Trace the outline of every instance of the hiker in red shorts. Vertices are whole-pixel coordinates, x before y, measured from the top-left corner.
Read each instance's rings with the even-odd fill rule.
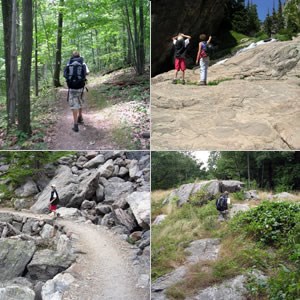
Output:
[[[191,36],[186,35],[182,33],[179,33],[178,35],[172,38],[173,39],[173,43],[175,47],[175,76],[172,82],[172,83],[176,84],[177,82],[177,76],[179,71],[181,70],[182,72],[182,84],[185,84],[185,72],[186,68],[185,57],[187,47],[191,38]]]
[[[57,206],[59,202],[59,199],[58,194],[56,188],[56,187],[54,184],[52,185],[51,186],[52,189],[50,199],[49,209],[51,212],[52,213],[53,211],[54,217],[57,217],[57,213],[56,212]]]

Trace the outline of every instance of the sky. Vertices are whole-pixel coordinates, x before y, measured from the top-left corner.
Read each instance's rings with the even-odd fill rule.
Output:
[[[275,8],[277,11],[278,5],[278,0],[252,0],[252,3],[257,5],[257,7],[259,18],[262,21],[264,21],[268,11],[268,8],[271,15],[272,14],[273,6],[273,1],[275,4]],[[282,4],[284,4],[285,0],[281,0]],[[244,2],[247,3],[247,1]]]
[[[196,158],[204,163],[204,167],[207,167],[207,164],[210,152],[208,151],[195,151],[193,152],[192,152]]]

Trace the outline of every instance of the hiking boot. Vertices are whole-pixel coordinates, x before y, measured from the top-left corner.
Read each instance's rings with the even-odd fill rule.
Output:
[[[173,84],[177,84],[177,79],[173,79],[172,82]]]
[[[185,80],[183,78],[182,83],[184,86],[185,84]]]
[[[78,124],[74,124],[74,127],[71,129],[75,132],[78,132],[79,131]]]
[[[83,124],[84,123],[83,118],[82,116],[78,116],[78,124]]]

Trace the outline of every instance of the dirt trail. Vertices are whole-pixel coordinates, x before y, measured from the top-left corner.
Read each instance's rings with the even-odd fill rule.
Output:
[[[149,287],[145,288],[138,280],[139,276],[146,272],[142,267],[135,265],[132,260],[133,254],[132,246],[123,240],[117,235],[105,228],[85,223],[62,219],[58,219],[57,222],[65,227],[67,231],[72,237],[78,257],[76,261],[70,268],[65,271],[71,274],[75,279],[68,290],[63,295],[63,300],[101,300],[111,300],[115,299],[124,300],[144,300],[149,299]],[[0,212],[6,212],[34,218],[42,219],[51,218],[45,215],[34,214],[30,212],[17,212],[10,210],[5,210],[1,209]],[[150,270],[146,273],[149,275]]]
[[[119,147],[112,141],[112,132],[113,124],[107,113],[102,113],[89,107],[88,96],[85,91],[85,97],[87,97],[83,111],[84,124],[79,126],[79,132],[75,132],[72,130],[73,124],[73,118],[71,110],[67,101],[67,97],[68,89],[61,89],[58,93],[57,105],[56,109],[57,113],[56,118],[56,123],[48,138],[48,148],[52,150],[91,150],[98,149],[105,150],[118,149]]]

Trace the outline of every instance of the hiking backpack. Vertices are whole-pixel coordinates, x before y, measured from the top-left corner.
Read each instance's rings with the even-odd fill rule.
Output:
[[[211,56],[213,52],[213,47],[211,43],[203,42],[202,43],[201,55],[199,56],[204,57]]]
[[[66,67],[64,71],[64,76],[66,79],[67,85],[69,89],[82,89],[85,87],[86,79],[86,67],[83,63],[83,59],[84,58],[81,57],[77,58],[72,58]]]
[[[228,209],[227,200],[228,199],[224,196],[222,196],[218,198],[216,202],[216,207],[218,211],[224,211]]]

